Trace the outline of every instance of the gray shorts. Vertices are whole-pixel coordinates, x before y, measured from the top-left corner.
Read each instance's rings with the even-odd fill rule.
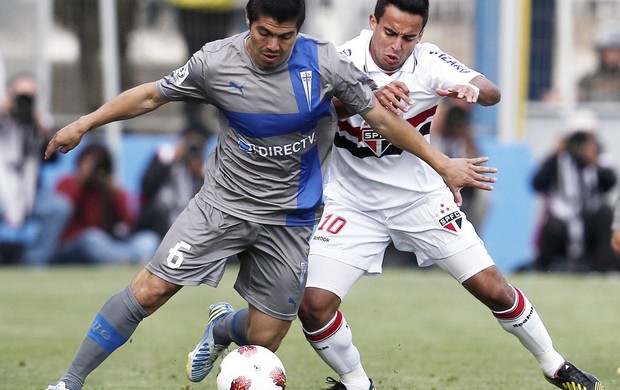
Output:
[[[153,258],[145,267],[152,273],[171,283],[186,286],[204,284],[216,287],[222,278],[228,258],[236,254],[240,263],[240,269],[234,287],[246,301],[271,317],[284,320],[295,320],[305,284],[307,275],[308,242],[313,226],[290,226],[268,225],[247,221],[227,214],[211,206],[196,196],[188,205],[168,231]]]

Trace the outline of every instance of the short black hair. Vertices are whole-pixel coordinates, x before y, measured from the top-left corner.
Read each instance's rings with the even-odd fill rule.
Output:
[[[281,23],[293,20],[296,22],[297,31],[300,30],[305,20],[305,0],[249,0],[246,6],[246,11],[250,26],[262,15],[271,17],[279,23]]]
[[[113,172],[114,167],[112,154],[108,147],[103,144],[99,143],[90,143],[83,148],[78,156],[77,161],[78,166],[87,156],[94,156],[96,160],[95,166],[95,170],[101,173],[110,174]]]
[[[396,7],[400,10],[409,13],[422,16],[423,20],[423,28],[427,24],[429,12],[429,0],[378,0],[376,4],[374,13],[377,23],[384,14],[386,6],[391,4]]]

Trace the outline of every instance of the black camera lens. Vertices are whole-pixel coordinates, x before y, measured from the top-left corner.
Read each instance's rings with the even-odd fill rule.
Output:
[[[35,100],[33,96],[29,95],[17,95],[15,99],[13,114],[19,120],[24,121],[28,121],[32,120]]]

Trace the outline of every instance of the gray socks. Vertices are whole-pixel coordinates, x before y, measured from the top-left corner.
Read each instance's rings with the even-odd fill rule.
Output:
[[[142,319],[149,315],[139,304],[129,286],[122,291],[112,296],[103,306],[95,318],[86,336],[77,351],[68,370],[61,378],[71,390],[81,390],[87,376],[97,367],[115,350],[126,342],[133,333]]]

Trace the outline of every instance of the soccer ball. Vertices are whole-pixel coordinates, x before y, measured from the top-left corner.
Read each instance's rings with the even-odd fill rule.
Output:
[[[217,378],[217,386],[218,390],[281,390],[286,388],[286,375],[284,367],[279,358],[272,352],[268,349],[257,345],[246,345],[238,348],[230,352],[222,361],[219,367]]]

